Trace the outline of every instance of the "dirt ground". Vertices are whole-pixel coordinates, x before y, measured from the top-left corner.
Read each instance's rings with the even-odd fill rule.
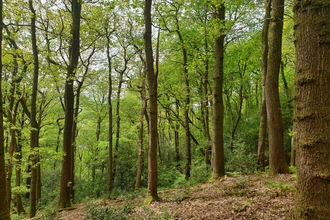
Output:
[[[257,175],[242,175],[226,177],[218,181],[200,184],[193,187],[158,191],[161,198],[161,202],[154,202],[149,206],[142,205],[144,198],[142,196],[126,201],[128,199],[104,200],[97,201],[99,206],[119,206],[128,202],[134,205],[134,207],[129,215],[129,219],[174,219],[179,220],[183,219],[206,220],[212,220],[217,219],[224,220],[249,219],[272,220],[290,219],[294,201],[293,196],[295,188],[295,178],[288,174],[270,177],[265,174]],[[60,213],[60,220],[81,220],[85,218],[87,213],[86,208],[86,204],[78,204],[77,209],[69,211],[64,211]]]

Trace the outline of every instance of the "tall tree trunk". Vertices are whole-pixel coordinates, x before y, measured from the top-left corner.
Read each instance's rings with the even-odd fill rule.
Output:
[[[269,170],[271,174],[286,173],[289,171],[285,158],[284,147],[284,132],[282,120],[281,109],[279,94],[279,77],[281,60],[282,42],[283,19],[284,13],[284,0],[272,0],[272,9],[270,26],[269,35],[269,51],[267,67],[267,72],[265,89],[266,101],[267,120],[268,124],[269,140]]]
[[[113,159],[113,168],[112,179],[114,180],[117,173],[117,169],[116,165],[117,163],[119,146],[120,132],[120,107],[121,93],[123,81],[123,77],[124,71],[121,71],[120,73],[119,71],[118,87],[116,99],[116,110],[115,114],[116,120],[116,124],[115,143],[115,151]]]
[[[267,128],[267,116],[266,103],[265,88],[267,72],[268,54],[269,49],[268,42],[268,35],[270,19],[271,7],[271,0],[265,0],[264,5],[265,3],[265,12],[263,25],[262,36],[262,102],[260,116],[259,134],[258,139],[258,159],[257,163],[258,165],[258,169],[260,169],[264,171],[265,167],[265,150],[266,146]]]
[[[18,130],[17,135],[17,148],[16,153],[17,151],[17,157],[16,159],[18,164],[16,167],[16,177],[15,181],[16,183],[16,187],[20,187],[21,185],[21,174],[22,168],[21,170],[22,162],[22,132],[21,132],[24,122],[24,114],[22,114],[21,119],[22,119],[20,125],[20,130]],[[16,204],[17,212],[18,214],[25,213],[25,211],[22,200],[22,195],[18,193],[17,193],[15,197],[16,197]]]
[[[147,106],[146,89],[146,70],[144,67],[142,78],[142,83],[140,92],[142,104],[139,120],[139,129],[138,140],[139,138],[138,147],[138,159],[137,174],[136,178],[135,189],[139,189],[141,186],[141,180],[144,162],[144,153],[143,144],[144,140],[143,136],[144,132],[144,118],[146,111]]]
[[[80,52],[80,28],[81,6],[81,2],[78,0],[72,0],[72,39],[70,49],[70,60],[67,72],[65,86],[65,118],[63,138],[63,150],[65,154],[64,158],[62,162],[62,168],[60,186],[60,196],[58,206],[58,208],[64,208],[71,207],[71,200],[70,200],[72,188],[73,174],[72,170],[73,164],[72,158],[73,150],[73,138],[74,108],[74,100],[73,81],[78,63],[78,60]]]
[[[31,29],[32,47],[34,64],[33,79],[32,91],[31,100],[30,121],[31,127],[30,132],[30,136],[31,160],[31,174],[30,197],[30,211],[29,215],[31,219],[35,216],[37,208],[37,177],[38,155],[39,139],[38,135],[39,127],[37,121],[37,97],[38,87],[39,67],[38,50],[37,46],[36,31],[36,13],[33,6],[33,1],[29,0],[29,6],[31,13]]]
[[[10,137],[9,152],[8,164],[7,173],[7,196],[8,198],[12,198],[12,192],[11,187],[13,168],[14,165],[13,160],[17,147],[16,134],[16,119],[17,109],[19,101],[16,101],[16,96],[17,82],[15,82],[17,77],[19,66],[17,59],[17,55],[15,53],[13,56],[13,61],[14,65],[12,73],[12,81],[10,86],[9,105],[7,111],[7,119],[10,124],[10,128],[9,133]],[[10,210],[11,203],[9,203],[9,208]],[[15,46],[17,45],[13,43]],[[13,47],[16,48],[17,50],[17,47]]]
[[[224,71],[223,67],[224,51],[224,37],[225,39],[224,27],[220,27],[219,32],[219,36],[215,36],[214,54],[214,58],[213,91],[213,107],[212,105],[213,112],[213,116],[212,120],[213,130],[212,137],[213,141],[212,148],[212,178],[217,179],[225,174],[224,165],[224,154],[223,131],[224,108],[223,101],[222,93],[223,81],[223,75]],[[222,1],[217,1],[217,4],[214,9],[214,18],[220,20],[222,25],[224,26],[225,16],[225,3]]]
[[[5,159],[5,154],[4,137],[3,116],[3,107],[4,106],[0,105],[0,219],[5,220],[10,220],[11,218],[10,219],[9,201],[7,197],[6,188],[7,188],[6,183]],[[0,82],[0,103],[3,103],[2,98],[2,66],[2,35],[3,25],[0,25],[0,75],[1,73]],[[0,0],[0,12],[1,24],[3,24],[3,4],[2,0]]]
[[[58,130],[57,134],[56,143],[55,152],[58,153],[60,144],[61,134],[64,128],[63,127],[60,123],[60,120],[63,120],[63,118],[58,118],[56,121]],[[56,159],[53,166],[54,170],[56,169],[56,164],[57,166]]]
[[[77,148],[76,145],[76,138],[78,135],[78,118],[80,111],[80,97],[82,88],[87,75],[89,71],[89,67],[91,62],[91,59],[95,52],[95,45],[94,45],[92,50],[87,59],[87,63],[82,62],[85,68],[84,72],[82,76],[81,80],[77,80],[76,99],[75,98],[74,113],[74,120],[72,129],[73,131],[72,142],[73,148],[72,146],[73,151],[72,152],[71,159],[72,164],[71,166],[72,180],[71,193],[70,191],[71,197],[71,199],[74,200],[75,191],[74,190],[75,180],[74,182],[75,170],[74,163],[75,161]],[[60,131],[59,129],[59,133],[60,135]]]
[[[113,188],[113,119],[112,98],[112,65],[110,53],[110,43],[111,43],[109,30],[107,29],[106,28],[107,48],[107,52],[108,72],[108,106],[109,104],[108,111],[108,115],[109,119],[108,130],[109,130],[108,135],[109,148],[108,153],[108,191],[110,192]]]
[[[175,156],[176,166],[179,171],[180,169],[180,149],[179,151],[180,143],[180,136],[179,131],[180,127],[180,123],[176,120],[174,123],[173,127],[174,129],[174,138],[175,152]],[[175,110],[177,115],[179,116],[179,102],[177,99],[175,102]]]
[[[144,38],[146,59],[147,76],[148,80],[149,92],[149,104],[149,137],[148,160],[148,180],[147,195],[145,201],[146,204],[150,204],[153,200],[159,200],[157,189],[158,176],[157,159],[157,135],[158,131],[157,127],[158,123],[157,94],[157,77],[158,73],[154,71],[154,62],[152,44],[152,29],[151,12],[152,0],[145,0],[144,14],[145,28]]]
[[[205,62],[205,70],[203,82],[203,99],[204,105],[202,105],[204,110],[205,111],[202,111],[204,115],[203,122],[204,129],[206,141],[205,142],[205,150],[204,148],[205,154],[205,159],[206,169],[208,169],[211,164],[210,156],[211,154],[212,142],[210,133],[209,116],[210,115],[209,110],[210,106],[209,105],[209,88],[208,90],[209,79],[208,75],[209,69],[209,64],[208,57],[206,57]],[[207,50],[207,41],[205,47]]]
[[[330,144],[330,122],[329,118],[330,112],[330,64],[329,60],[330,54],[330,24],[329,20],[330,12],[330,2],[313,0],[310,1],[294,0],[294,13],[296,53],[296,60],[294,106],[294,144],[297,151],[297,189],[295,197],[295,219],[304,220],[322,220],[329,219],[330,213]]]
[[[235,114],[233,109],[229,110],[233,113],[231,113],[232,117],[232,123],[233,123],[232,127],[230,145],[230,150],[233,151],[234,149],[234,142],[235,136],[239,123],[241,119],[242,114],[243,102],[244,98],[243,97],[243,76],[246,69],[246,63],[242,71],[240,65],[239,66],[239,71],[241,86],[240,84],[238,95],[239,97],[238,106],[237,105],[234,107],[238,107],[237,111],[237,117],[235,117]],[[227,99],[230,104],[230,98],[231,97],[227,96]]]
[[[184,118],[185,136],[186,156],[186,161],[184,173],[187,181],[190,178],[191,166],[191,145],[190,124],[189,116],[190,100],[190,90],[189,81],[188,66],[188,62],[187,51],[184,44],[184,41],[179,28],[178,19],[177,20],[177,28],[176,32],[180,41],[182,53],[183,61],[183,67],[185,86],[185,97],[184,114]]]

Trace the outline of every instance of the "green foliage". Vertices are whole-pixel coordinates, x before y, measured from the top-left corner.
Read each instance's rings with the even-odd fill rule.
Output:
[[[87,209],[87,215],[84,220],[121,220],[130,219],[129,214],[133,211],[134,207],[131,204],[127,203],[122,206],[119,207],[115,206],[113,208],[111,204],[103,206],[101,206],[93,204],[88,204]]]
[[[12,193],[15,194],[24,195],[29,192],[31,191],[25,186],[21,186],[23,185],[19,186],[12,187]]]
[[[286,195],[286,194],[290,192],[294,192],[295,190],[295,186],[291,183],[290,183],[279,181],[274,182],[270,181],[266,181],[269,187],[276,189],[276,192],[278,196]]]
[[[257,169],[257,165],[256,160],[257,162],[257,156],[256,152],[251,151],[246,148],[244,143],[237,143],[232,151],[228,150],[226,152],[226,160],[225,167],[226,165],[226,170],[230,172],[239,172],[242,174],[250,174],[254,173]]]
[[[53,220],[60,219],[60,217],[57,210],[55,209],[50,209],[43,211],[43,213],[41,217],[37,219],[42,220]]]
[[[176,181],[184,179],[184,175],[178,171],[175,167],[171,166],[163,166],[161,163],[158,168],[159,172],[158,178],[159,186],[159,187],[164,188],[168,188],[173,187],[173,185],[180,187],[181,184]]]

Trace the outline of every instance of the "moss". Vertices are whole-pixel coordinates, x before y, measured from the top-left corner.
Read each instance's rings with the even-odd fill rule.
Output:
[[[225,180],[227,177],[227,175],[221,175],[214,173],[212,173],[211,180],[212,181],[218,180],[221,181]]]
[[[158,195],[151,195],[153,194],[149,192],[148,191],[145,199],[143,203],[145,204],[143,205],[150,205],[152,202],[156,201],[160,201],[160,197],[159,199]]]
[[[305,206],[302,201],[299,201],[295,206],[294,215],[295,219],[304,220],[312,220],[310,219],[317,220],[324,220],[329,219],[329,210],[320,207],[314,206]],[[301,203],[301,207],[300,205]]]
[[[298,10],[303,7],[313,6],[316,7],[326,7],[330,6],[330,2],[327,0],[296,0],[293,9],[294,7],[294,11],[297,10]]]

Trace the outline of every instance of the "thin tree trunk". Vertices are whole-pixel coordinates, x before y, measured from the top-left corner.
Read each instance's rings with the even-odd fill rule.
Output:
[[[269,43],[270,41],[267,68],[266,84],[265,87],[267,116],[269,139],[269,169],[272,174],[285,173],[289,172],[287,164],[285,159],[284,146],[284,132],[282,120],[281,109],[279,94],[279,78],[281,58],[282,44],[283,17],[284,15],[284,0],[272,0],[272,8],[269,37]]]
[[[8,120],[10,124],[10,129],[9,133],[10,137],[9,152],[8,165],[7,176],[6,181],[7,179],[7,196],[8,198],[12,198],[11,184],[12,180],[13,166],[14,166],[13,161],[14,155],[17,148],[16,133],[16,117],[18,104],[18,100],[15,104],[16,95],[17,83],[14,81],[17,76],[19,66],[18,65],[17,56],[13,54],[13,59],[14,65],[12,75],[12,80],[10,88],[9,107],[8,105],[7,116]],[[11,203],[9,203],[9,210],[11,206]]]
[[[330,122],[329,118],[330,112],[330,64],[329,60],[330,54],[330,25],[329,21],[330,11],[330,1],[307,1],[295,0],[294,5],[295,40],[296,50],[296,59],[294,105],[294,124],[293,128],[294,138],[294,145],[297,151],[297,180],[294,211],[295,219],[304,220],[322,220],[329,219],[330,213],[330,144]]]
[[[117,163],[119,146],[120,132],[120,110],[121,90],[123,82],[123,77],[124,71],[121,71],[119,76],[118,83],[118,87],[116,99],[116,110],[115,114],[116,120],[116,124],[115,143],[115,151],[113,161],[113,174],[112,179],[114,180],[117,173],[117,169],[116,165]]]
[[[109,29],[106,29],[107,47],[107,52],[108,72],[108,112],[109,118],[108,131],[109,129],[108,136],[109,147],[108,154],[108,191],[110,192],[113,188],[113,160],[113,119],[112,98],[112,65],[110,53],[110,34],[108,30]]]
[[[210,116],[209,109],[210,108],[209,101],[208,80],[209,82],[208,75],[208,66],[209,66],[208,62],[208,58],[206,58],[205,63],[205,70],[203,86],[203,91],[204,101],[203,99],[204,105],[202,105],[204,109],[203,113],[204,115],[203,125],[204,127],[206,141],[205,142],[205,150],[204,148],[205,154],[205,159],[206,169],[209,169],[209,166],[211,166],[211,162],[210,157],[211,153],[212,143],[210,132],[209,117]]]
[[[146,70],[144,69],[142,77],[142,83],[140,93],[141,97],[142,105],[140,113],[139,122],[139,131],[138,140],[139,138],[138,147],[138,161],[137,174],[136,178],[135,189],[139,189],[141,186],[141,180],[144,162],[144,156],[143,151],[144,153],[143,144],[144,140],[143,136],[144,132],[144,118],[147,106],[146,89]]]
[[[175,152],[176,152],[175,155],[176,165],[179,170],[180,168],[180,152],[179,148],[180,144],[180,133],[179,135],[180,123],[176,121],[174,123],[174,136]],[[176,114],[179,115],[179,103],[177,99],[175,102],[175,106]]]
[[[64,128],[63,127],[60,123],[60,120],[64,119],[62,118],[58,118],[56,121],[58,129],[57,135],[56,142],[55,152],[58,153],[60,144],[60,139],[62,132]],[[54,168],[55,171],[56,168],[56,164],[57,166],[56,160],[55,160],[53,168]]]
[[[17,161],[18,165],[16,167],[16,178],[15,183],[16,181],[16,187],[20,187],[21,185],[21,174],[22,168],[21,170],[22,162],[22,135],[21,128],[17,133],[17,148],[16,153],[17,151]],[[16,202],[17,212],[18,214],[25,213],[25,211],[22,200],[22,195],[18,193],[16,195]],[[24,127],[23,126],[24,122],[24,113],[23,115],[22,113],[20,125],[21,124],[20,128]]]

